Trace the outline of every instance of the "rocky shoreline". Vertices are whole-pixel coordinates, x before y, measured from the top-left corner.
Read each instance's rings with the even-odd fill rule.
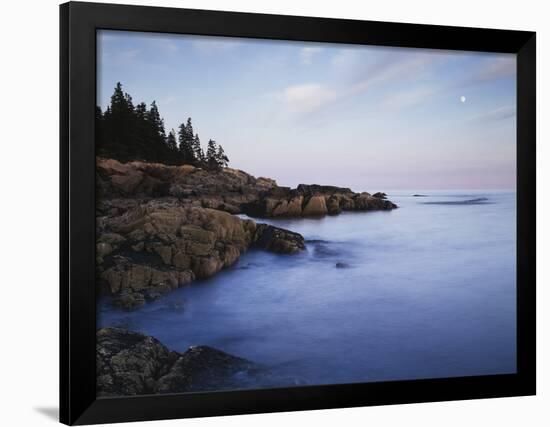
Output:
[[[96,351],[97,395],[101,397],[112,396],[175,393],[238,389],[248,385],[254,387],[271,387],[301,384],[300,380],[293,379],[276,373],[265,367],[244,359],[207,346],[194,346],[182,353],[169,350],[155,338],[120,328],[102,328],[96,332]]]
[[[121,163],[112,159],[97,158],[97,244],[96,248],[98,291],[114,296],[116,304],[128,309],[135,308],[172,290],[196,280],[211,277],[222,269],[233,265],[244,252],[251,248],[266,250],[282,254],[297,254],[305,249],[304,238],[298,233],[235,216],[241,214],[267,218],[336,215],[344,211],[390,210],[398,207],[387,199],[385,193],[355,193],[346,188],[301,184],[295,189],[278,186],[275,181],[267,178],[256,178],[242,171],[226,168],[216,171],[208,171],[188,165],[178,166],[141,162]]]

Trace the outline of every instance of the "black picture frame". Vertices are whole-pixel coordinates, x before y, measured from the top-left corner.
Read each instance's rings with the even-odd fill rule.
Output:
[[[60,5],[60,371],[60,421],[69,425],[300,410],[531,395],[536,393],[535,326],[535,157],[536,37],[535,32],[347,20],[92,3],[70,2]],[[457,50],[517,53],[517,374],[403,381],[311,386],[288,388],[110,398],[97,398],[95,360],[96,328],[95,259],[95,179],[94,110],[96,103],[96,33],[98,29],[225,36]]]

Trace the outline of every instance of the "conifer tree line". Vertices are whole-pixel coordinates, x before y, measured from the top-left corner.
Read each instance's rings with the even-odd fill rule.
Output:
[[[132,97],[123,91],[120,81],[114,89],[110,104],[103,113],[100,107],[96,107],[96,140],[97,152],[98,156],[113,158],[124,162],[138,160],[163,163],[173,165],[189,164],[213,170],[228,166],[229,160],[221,145],[210,139],[207,144],[206,152],[203,151],[198,133],[194,131],[191,116],[179,126],[177,132],[173,129],[166,134],[165,125],[154,100],[148,108],[144,102],[134,105]]]

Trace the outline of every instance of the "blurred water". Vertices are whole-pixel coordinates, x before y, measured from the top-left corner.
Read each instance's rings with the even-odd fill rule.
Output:
[[[190,345],[206,344],[269,366],[313,384],[339,383],[509,373],[516,371],[515,315],[516,264],[515,259],[515,192],[420,192],[429,197],[411,197],[415,192],[396,192],[388,197],[401,208],[388,212],[348,213],[326,218],[264,221],[301,233],[308,240],[306,252],[292,256],[250,251],[234,266],[209,279],[178,290],[135,311],[126,311],[113,307],[109,300],[101,300],[98,310],[99,326],[121,326],[155,336],[173,350],[184,351]],[[471,203],[464,201],[486,199]]]

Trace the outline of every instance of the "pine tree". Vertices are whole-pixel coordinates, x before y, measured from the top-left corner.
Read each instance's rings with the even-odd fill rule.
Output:
[[[169,149],[175,151],[177,151],[178,148],[177,147],[176,134],[173,128],[169,133],[167,138],[166,143]]]
[[[138,160],[161,162],[169,164],[179,164],[186,163],[198,165],[214,170],[227,166],[229,160],[222,147],[217,145],[214,140],[209,140],[206,156],[201,146],[199,135],[194,133],[191,117],[187,118],[186,123],[179,126],[177,134],[173,129],[166,136],[165,123],[154,100],[148,109],[145,103],[141,102],[134,106],[132,97],[123,91],[122,83],[118,82],[114,89],[110,104],[103,113],[101,107],[96,107],[95,113],[96,125],[96,142],[99,155],[123,161]]]
[[[187,163],[195,163],[196,159],[194,153],[192,143],[192,139],[190,140],[188,136],[188,130],[186,125],[182,123],[179,127],[178,138],[179,150],[183,157],[183,160]],[[190,119],[188,119],[188,124],[190,124]]]
[[[219,145],[216,154],[216,158],[217,162],[220,167],[227,167],[228,163],[229,163],[229,159],[225,153],[221,145]]]
[[[209,169],[218,169],[219,165],[217,159],[217,146],[215,141],[211,139],[210,139],[208,143],[206,155],[206,163]]]
[[[186,137],[188,142],[191,147],[193,143],[194,134],[191,117],[188,117],[185,127],[186,133]]]
[[[193,141],[192,148],[193,146],[193,151],[195,158],[198,162],[203,162],[204,160],[204,154],[201,147],[199,135],[195,134]]]
[[[153,137],[158,140],[164,142],[166,138],[165,130],[164,125],[164,121],[161,117],[155,100],[151,104],[150,109],[146,115],[147,120],[150,124],[153,132]]]

